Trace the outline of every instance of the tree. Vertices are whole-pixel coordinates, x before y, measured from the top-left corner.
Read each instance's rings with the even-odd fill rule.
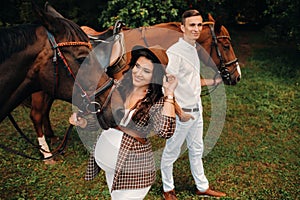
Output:
[[[89,0],[88,3],[84,3],[80,0],[48,0],[49,4],[52,6],[60,13],[65,17],[72,20],[80,25],[86,25],[94,27],[98,26],[98,12],[107,4],[105,1],[93,0]],[[32,10],[31,0],[8,0],[0,2],[0,26],[9,26],[18,24],[29,23],[33,23],[36,18],[35,12],[34,14]],[[37,0],[35,1],[42,9],[46,1],[44,0]]]
[[[24,21],[20,19],[20,13],[21,1],[19,0],[8,0],[6,1],[1,1],[0,4],[0,26],[8,26],[12,24],[22,23]]]
[[[297,46],[300,51],[300,20],[299,22],[300,16],[300,2],[292,0],[266,0],[268,8],[264,13],[266,17],[269,17],[270,19],[268,26],[266,28],[269,37],[275,41],[278,40],[293,41]]]
[[[113,25],[117,20],[121,20],[129,27],[136,28],[136,27],[152,25],[158,23],[172,21],[178,21],[178,9],[175,8],[171,0],[145,0],[141,1],[135,0],[126,0],[128,1],[120,0],[113,0],[108,2],[108,4],[105,10],[103,10],[99,19],[100,23],[104,29]]]

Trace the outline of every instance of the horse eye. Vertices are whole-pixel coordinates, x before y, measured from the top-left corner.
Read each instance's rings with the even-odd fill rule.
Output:
[[[82,64],[86,58],[87,57],[79,57],[81,58],[77,58],[76,61],[80,64]]]

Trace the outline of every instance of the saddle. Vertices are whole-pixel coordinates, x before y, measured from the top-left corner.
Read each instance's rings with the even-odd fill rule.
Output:
[[[99,62],[105,69],[107,74],[111,77],[115,78],[116,74],[125,68],[127,59],[125,46],[124,35],[121,31],[124,23],[120,21],[117,21],[114,26],[103,32],[99,32],[87,26],[81,27],[88,36],[91,42]]]

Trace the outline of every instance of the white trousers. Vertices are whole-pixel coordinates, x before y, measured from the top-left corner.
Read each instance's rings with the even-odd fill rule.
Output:
[[[206,191],[209,187],[209,183],[204,173],[202,158],[204,148],[203,143],[203,124],[202,111],[197,112],[188,113],[193,115],[195,119],[193,121],[192,119],[186,122],[180,122],[177,116],[176,121],[176,129],[173,136],[166,141],[166,145],[163,152],[162,156],[161,165],[161,170],[163,186],[163,190],[166,192],[170,191],[175,188],[174,184],[173,173],[173,164],[178,158],[180,154],[182,145],[186,139],[189,156],[190,169],[196,184],[197,189],[202,192]],[[183,176],[180,173],[179,176]]]
[[[110,192],[111,198],[113,200],[143,200],[149,191],[151,187],[151,186],[144,188],[139,189],[121,190],[115,190],[111,191],[112,183],[113,185],[114,171],[112,170],[108,171],[105,171],[105,174],[108,187]]]

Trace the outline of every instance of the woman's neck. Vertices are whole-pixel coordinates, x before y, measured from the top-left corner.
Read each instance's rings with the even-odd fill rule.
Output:
[[[137,95],[143,95],[144,94],[145,95],[147,91],[148,87],[144,86],[146,87],[134,87],[131,93],[135,93]]]
[[[125,102],[125,108],[133,108],[138,101],[144,98],[147,92],[148,87],[134,87],[130,94],[128,96]]]

